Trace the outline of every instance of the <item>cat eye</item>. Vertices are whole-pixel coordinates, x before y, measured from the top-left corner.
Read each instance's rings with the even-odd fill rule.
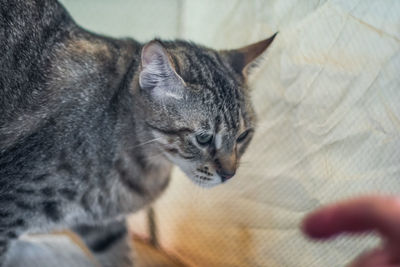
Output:
[[[196,135],[196,141],[201,145],[206,145],[210,143],[213,137],[213,135],[205,133],[201,133],[201,134]]]
[[[244,141],[248,135],[250,131],[251,130],[247,130],[241,134],[237,139],[237,141],[236,139],[237,143],[239,143]]]

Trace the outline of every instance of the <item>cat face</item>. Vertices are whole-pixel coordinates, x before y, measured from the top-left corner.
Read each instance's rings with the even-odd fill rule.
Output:
[[[250,63],[266,49],[275,36],[253,45],[238,50],[224,51],[219,52],[185,42],[168,42],[152,41],[143,48],[139,83],[147,112],[146,117],[146,125],[152,133],[164,156],[179,167],[193,182],[203,187],[210,187],[223,183],[234,176],[239,165],[241,158],[253,136],[255,124],[255,116],[251,103],[245,77]]]

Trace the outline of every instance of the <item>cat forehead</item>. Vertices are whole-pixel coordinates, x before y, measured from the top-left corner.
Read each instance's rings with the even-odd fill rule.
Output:
[[[182,41],[175,43],[170,47],[167,46],[167,50],[171,56],[171,62],[179,75],[187,82],[195,84],[213,86],[217,83],[225,82],[238,84],[242,82],[239,76],[235,74],[233,68],[225,60],[218,51]]]
[[[209,130],[214,129],[220,123],[219,130],[224,129],[235,132],[243,125],[247,127],[247,123],[251,123],[252,116],[248,115],[252,113],[249,96],[248,96],[245,83],[242,76],[238,75],[231,66],[218,51],[204,47],[185,41],[176,41],[174,42],[164,42],[163,45],[168,53],[170,62],[177,73],[181,76],[190,92],[187,96],[188,102],[178,104],[181,108],[181,115],[188,118],[197,127],[205,129],[204,122],[211,125]]]
[[[194,128],[198,129],[215,134],[219,134],[224,136],[227,135],[227,136],[241,132],[250,127],[254,124],[252,115],[244,112],[238,106],[233,109],[227,110],[215,108],[213,111],[208,111],[204,110],[199,112],[193,111],[194,116],[193,118]],[[202,117],[199,120],[199,114]]]
[[[224,85],[216,85],[211,87],[207,86],[199,86],[203,88],[198,89],[198,91],[195,102],[192,106],[189,106],[190,110],[194,118],[198,118],[197,122],[202,129],[209,130],[216,132],[234,133],[244,128],[252,127],[254,117],[252,108],[249,97],[239,90],[243,88]],[[198,108],[194,109],[194,105],[198,106]]]

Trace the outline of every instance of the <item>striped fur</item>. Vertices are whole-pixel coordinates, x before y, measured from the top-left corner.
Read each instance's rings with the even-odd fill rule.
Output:
[[[174,163],[179,166],[193,182],[205,187],[216,186],[234,176],[240,158],[251,139],[255,125],[255,119],[246,82],[247,67],[272,43],[273,37],[242,49],[227,51],[217,51],[185,41],[167,41],[155,40],[144,45],[132,39],[114,39],[94,34],[79,27],[60,4],[53,0],[0,0],[0,110],[0,267],[3,261],[10,243],[24,233],[110,221],[145,207],[160,195],[168,185],[170,171]],[[208,143],[200,145],[198,135],[210,137]]]

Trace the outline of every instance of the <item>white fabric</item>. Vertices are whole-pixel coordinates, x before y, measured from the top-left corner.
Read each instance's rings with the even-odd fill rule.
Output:
[[[156,212],[161,244],[168,251],[191,266],[291,266],[295,267],[342,266],[362,250],[375,244],[376,240],[361,237],[357,239],[340,238],[329,244],[315,243],[305,239],[299,231],[299,223],[305,214],[322,204],[363,193],[384,192],[400,194],[400,0],[237,0],[167,1],[159,0],[151,7],[158,16],[147,19],[151,9],[140,14],[132,12],[131,23],[147,21],[133,36],[142,40],[161,33],[160,28],[174,20],[177,27],[164,33],[171,36],[189,39],[217,48],[233,48],[263,39],[280,30],[279,34],[267,53],[259,70],[250,77],[259,124],[255,137],[235,178],[227,184],[211,190],[203,190],[192,185],[182,173],[176,170],[169,190],[156,205]],[[105,1],[92,1],[94,7],[104,5]],[[134,0],[130,7],[143,2]],[[77,4],[65,2],[72,7]]]
[[[204,191],[193,186],[178,171],[168,194],[156,205],[162,244],[170,251],[192,266],[342,266],[363,249],[374,244],[374,240],[340,238],[329,244],[313,243],[303,237],[298,227],[304,214],[324,203],[366,192],[383,192],[400,193],[400,44],[400,1],[281,1],[188,1],[184,20],[185,37],[217,47],[232,47],[263,39],[280,29],[279,35],[266,55],[259,71],[250,77],[259,123],[258,130],[236,178],[228,184],[212,190]]]

